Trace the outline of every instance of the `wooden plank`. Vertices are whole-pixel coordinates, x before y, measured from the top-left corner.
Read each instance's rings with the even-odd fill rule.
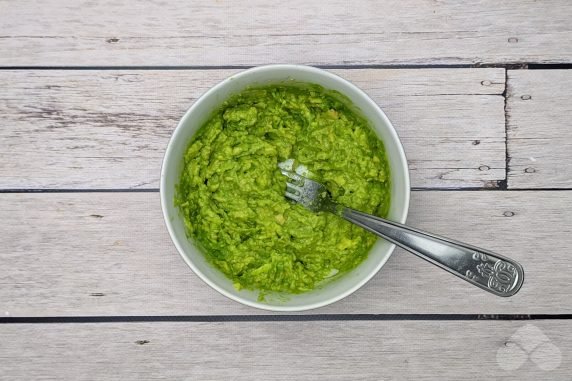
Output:
[[[142,379],[231,380],[274,380],[297,379],[311,380],[386,379],[433,380],[438,373],[439,379],[464,380],[484,379],[553,380],[569,380],[572,369],[572,322],[562,321],[331,321],[305,322],[154,323],[70,324],[8,324],[0,326],[0,340],[10,345],[0,345],[0,358],[4,380],[48,379],[69,380],[137,380]]]
[[[511,188],[572,188],[572,131],[570,127],[570,116],[572,112],[572,70],[536,70],[532,71],[508,71],[507,113],[509,169],[507,185]]]
[[[209,88],[235,71],[204,70],[82,71],[58,71],[0,70],[0,113],[3,117],[0,123],[0,189],[24,189],[157,188],[162,157],[170,135],[179,119],[194,100]],[[492,187],[505,178],[505,142],[503,98],[505,76],[504,69],[452,69],[384,70],[367,69],[334,71],[362,87],[382,106],[394,123],[403,140],[410,163],[412,183],[416,187]]]
[[[78,193],[32,193],[0,194],[0,210],[5,223],[0,225],[0,286],[1,314],[8,316],[174,315],[259,314],[264,312],[243,306],[220,295],[197,278],[178,255],[164,227],[158,193],[152,192],[82,192]],[[520,314],[572,313],[572,285],[570,281],[572,240],[572,191],[505,192],[495,191],[413,191],[409,223],[414,226],[493,250],[511,257],[523,264],[526,274],[524,286],[515,297],[500,298],[476,288],[404,251],[396,251],[379,274],[360,290],[342,301],[310,313],[437,313]]]
[[[493,0],[474,1],[467,4],[421,0],[408,1],[390,0],[379,1],[363,0],[332,0],[325,6],[319,1],[294,0],[287,2],[249,1],[248,5],[230,0],[191,2],[181,0],[165,2],[143,1],[138,3],[77,1],[72,3],[55,0],[19,2],[17,6],[4,1],[0,5],[0,65],[8,66],[181,65],[254,65],[277,62],[288,62],[329,65],[378,64],[458,64],[536,62],[545,63],[572,61],[572,4],[566,0],[551,0],[550,5],[532,0],[503,3]]]

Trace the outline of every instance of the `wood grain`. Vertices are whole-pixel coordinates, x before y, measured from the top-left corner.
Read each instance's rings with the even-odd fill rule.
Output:
[[[572,58],[572,4],[566,0],[553,0],[548,2],[479,0],[463,4],[453,1],[416,0],[412,1],[332,0],[325,6],[319,1],[294,0],[286,2],[251,0],[248,5],[230,0],[202,1],[183,1],[95,2],[87,0],[70,2],[29,0],[16,3],[0,2],[0,65],[13,66],[224,65],[254,65],[279,62],[331,65],[380,64],[391,65],[408,64],[463,64],[537,62],[541,63],[570,62]]]
[[[320,321],[314,322],[149,323],[0,325],[0,335],[8,345],[0,345],[0,360],[3,365],[3,378],[7,380],[52,379],[87,380],[99,379],[112,380],[168,379],[195,380],[275,380],[296,379],[313,380],[384,379],[431,380],[438,379],[473,380],[477,379],[554,380],[568,380],[572,371],[572,342],[568,339],[572,334],[572,323],[568,321]]]
[[[572,70],[537,70],[533,71],[508,71],[507,113],[509,169],[507,185],[511,188],[572,188],[572,131],[570,127],[570,116],[572,112]]]
[[[0,225],[0,286],[1,313],[11,316],[173,315],[259,314],[264,312],[243,306],[220,295],[197,278],[178,255],[165,229],[160,209],[159,194],[154,192],[81,192],[83,193],[0,194],[0,210],[5,223]],[[406,252],[396,251],[381,271],[366,286],[342,301],[309,313],[416,313],[533,314],[572,313],[569,253],[572,249],[572,191],[463,191],[413,191],[408,224],[486,248],[511,257],[523,264],[526,274],[524,286],[515,297],[500,298],[476,288]]]
[[[179,119],[196,98],[212,86],[235,71],[205,70],[120,71],[64,70],[2,70],[0,74],[0,113],[3,117],[0,121],[0,189],[30,189],[157,188],[161,163],[168,140]],[[505,76],[503,69],[436,69],[402,70],[355,69],[333,71],[359,85],[380,104],[392,120],[402,139],[409,160],[413,187],[496,187],[497,181],[505,179],[505,142],[503,96]]]
[[[505,70],[500,68],[458,69],[365,69],[382,66],[572,63],[572,2],[566,0],[476,1],[462,3],[448,0],[262,1],[237,2],[232,0],[107,2],[46,0],[0,1],[0,171],[0,190],[73,190],[53,193],[0,192],[0,317],[93,316],[204,316],[231,315],[231,321],[198,323],[184,322],[45,324],[16,324],[0,318],[0,345],[0,380],[31,380],[228,379],[239,380],[456,379],[569,380],[572,373],[571,320],[497,321],[241,321],[236,315],[270,314],[227,300],[198,279],[178,256],[163,225],[158,192],[98,192],[94,189],[157,189],[163,151],[178,120],[201,93],[238,69],[214,70],[281,62],[355,68],[334,71],[363,88],[386,111],[401,136],[407,154],[414,188],[494,188],[507,179],[509,191],[414,191],[409,224],[506,254],[523,264],[527,276],[518,295],[505,300],[486,293],[398,249],[375,278],[348,298],[311,314],[571,314],[572,191],[517,191],[513,188],[572,188],[572,138],[567,119],[572,111],[570,70],[508,71],[505,111]],[[133,69],[183,67],[194,70],[137,70]],[[59,67],[89,69],[60,71]]]

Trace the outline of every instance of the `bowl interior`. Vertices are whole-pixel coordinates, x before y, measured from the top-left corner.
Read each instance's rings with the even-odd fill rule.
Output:
[[[318,84],[327,89],[335,90],[348,97],[370,123],[384,143],[390,165],[391,175],[391,202],[388,218],[400,222],[405,222],[409,200],[409,180],[406,159],[397,135],[388,119],[374,102],[364,93],[350,83],[328,72],[310,67],[295,65],[274,65],[254,68],[237,74],[223,81],[203,95],[189,110],[181,120],[172,137],[165,155],[161,176],[161,200],[166,223],[172,238],[183,258],[192,269],[208,284],[223,294],[244,304],[260,308],[278,311],[297,311],[314,308],[329,304],[350,294],[370,279],[385,263],[393,251],[394,245],[380,239],[374,246],[367,259],[352,271],[327,284],[312,291],[297,295],[286,295],[268,294],[263,302],[258,301],[259,292],[246,290],[237,291],[230,280],[209,263],[193,243],[187,239],[182,218],[174,204],[175,186],[178,182],[182,167],[182,160],[185,150],[194,134],[207,120],[215,109],[231,95],[251,86],[274,84],[292,81]]]

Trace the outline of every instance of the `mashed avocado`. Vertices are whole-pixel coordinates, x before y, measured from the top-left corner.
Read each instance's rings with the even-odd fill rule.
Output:
[[[308,87],[280,85],[245,90],[226,101],[199,130],[191,142],[184,157],[184,167],[177,190],[175,202],[183,215],[188,236],[197,242],[209,260],[233,281],[236,288],[295,293],[311,290],[319,283],[337,273],[341,274],[355,267],[366,258],[368,252],[376,240],[375,236],[337,216],[327,213],[313,213],[285,199],[286,178],[280,172],[278,164],[289,159],[309,172],[308,176],[325,184],[337,203],[384,217],[389,207],[390,193],[389,169],[383,145],[368,125],[339,95],[316,86]]]

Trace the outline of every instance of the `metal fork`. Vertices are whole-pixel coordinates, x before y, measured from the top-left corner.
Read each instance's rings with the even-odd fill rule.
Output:
[[[281,172],[288,178],[285,196],[313,212],[324,211],[333,213],[379,236],[453,274],[476,286],[499,296],[506,297],[516,294],[523,284],[524,274],[522,266],[517,262],[505,257],[483,249],[432,234],[375,216],[360,212],[335,203],[326,187],[319,183],[288,170],[281,169]]]

